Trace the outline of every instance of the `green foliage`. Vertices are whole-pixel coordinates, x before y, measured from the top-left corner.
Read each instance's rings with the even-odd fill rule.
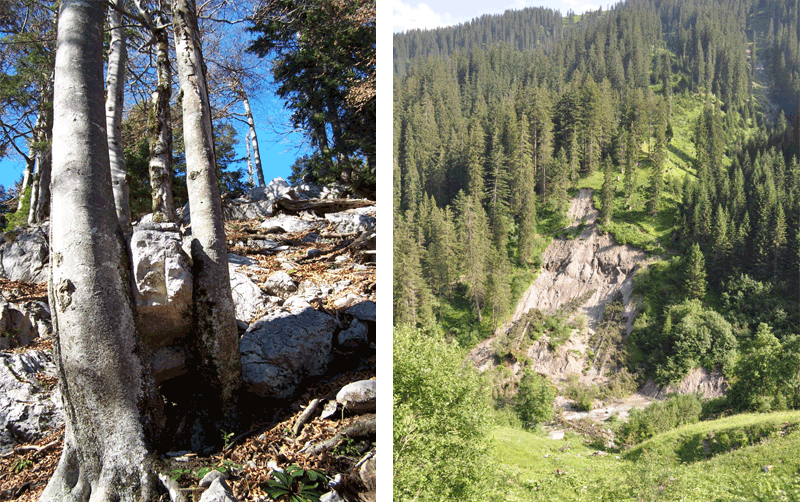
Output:
[[[23,458],[18,458],[14,460],[11,466],[11,473],[18,473],[26,469],[27,469],[33,465],[33,461]]]
[[[536,374],[529,365],[524,371],[515,400],[515,411],[526,428],[531,428],[548,421],[552,418],[554,411],[554,400],[558,391],[544,376]]]
[[[800,365],[800,337],[793,335],[786,338],[782,343],[774,336],[770,327],[762,322],[751,340],[744,343],[743,351],[746,355],[738,359],[733,372],[735,378],[728,393],[728,398],[732,407],[739,410],[764,412],[782,410],[788,407],[797,408],[800,403],[798,369]]]
[[[701,414],[702,404],[699,397],[691,394],[683,395],[674,394],[668,397],[666,401],[656,402],[643,409],[632,409],[628,421],[622,424],[616,435],[617,443],[627,446],[631,446],[640,443],[645,440],[683,425],[697,422]]]
[[[637,352],[634,362],[643,361],[647,367],[646,372],[654,377],[657,383],[663,384],[680,381],[690,369],[701,366],[712,370],[717,364],[729,369],[736,355],[737,343],[731,324],[715,311],[704,308],[698,300],[688,300],[666,308],[663,325],[651,322],[648,316],[641,316],[635,323],[630,342]]]
[[[565,386],[564,395],[575,402],[574,406],[579,411],[583,411],[587,412],[593,409],[594,400],[600,397],[600,390],[597,386],[583,383],[579,381],[577,375],[570,375]]]
[[[339,2],[330,0],[308,1],[279,0],[262,4],[254,16],[251,31],[258,34],[250,49],[259,56],[271,58],[273,78],[277,85],[276,94],[285,100],[294,126],[303,129],[316,151],[293,168],[294,178],[310,175],[311,180],[326,181],[337,178],[345,183],[358,183],[371,186],[370,191],[375,191],[375,105],[375,4],[367,1]]]
[[[686,261],[684,281],[684,290],[689,299],[703,300],[705,298],[707,285],[706,280],[705,260],[698,244],[696,242],[692,246]]]
[[[488,444],[487,434],[490,420],[488,393],[474,368],[463,362],[463,356],[457,348],[447,343],[436,333],[427,333],[401,325],[394,330],[394,364],[393,368],[394,424],[393,430],[394,464],[394,499],[399,501],[482,500],[482,484],[485,479],[485,463]]]
[[[323,493],[327,491],[327,478],[321,471],[313,469],[306,470],[296,465],[290,465],[282,472],[276,470],[272,471],[273,480],[269,480],[265,489],[268,495],[279,502],[318,502]]]
[[[4,231],[8,232],[27,225],[30,206],[31,195],[32,187],[28,186],[25,191],[22,198],[22,205],[19,210],[5,215],[7,222]]]
[[[227,431],[221,429],[220,431],[224,444],[224,449],[227,449],[232,439],[235,434],[234,432],[225,432]]]

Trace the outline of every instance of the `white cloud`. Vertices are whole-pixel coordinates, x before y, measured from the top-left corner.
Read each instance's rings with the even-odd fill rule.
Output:
[[[393,0],[393,32],[406,31],[413,29],[431,29],[452,24],[443,20],[443,16],[433,11],[426,3],[419,3],[414,7],[399,0]],[[449,16],[446,17],[449,21]]]

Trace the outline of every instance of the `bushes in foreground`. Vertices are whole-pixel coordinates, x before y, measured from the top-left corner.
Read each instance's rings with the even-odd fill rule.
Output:
[[[490,414],[489,394],[475,368],[465,365],[458,347],[447,343],[437,332],[428,333],[406,326],[394,329],[394,365],[393,372],[394,422],[393,427],[394,499],[399,501],[482,500],[482,486],[486,479],[485,468],[487,457]]]
[[[629,421],[623,424],[617,434],[618,443],[622,445],[631,446],[642,442],[656,435],[670,430],[682,425],[698,422],[702,411],[702,401],[698,396],[693,394],[681,395],[676,394],[670,396],[666,401],[654,403],[644,409],[631,409]]]

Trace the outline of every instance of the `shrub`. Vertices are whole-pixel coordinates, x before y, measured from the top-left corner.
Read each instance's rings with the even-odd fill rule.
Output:
[[[526,428],[532,428],[551,419],[554,411],[554,402],[557,392],[556,388],[545,377],[535,373],[529,365],[525,370],[521,380],[515,402],[515,411]]]
[[[620,444],[632,446],[658,434],[668,431],[682,425],[698,422],[702,409],[702,404],[700,398],[692,394],[682,395],[672,394],[666,401],[654,403],[642,410],[632,408],[628,422],[623,424],[617,434],[617,439]]]
[[[393,378],[394,418],[393,435],[394,457],[394,498],[399,501],[408,500],[426,501],[443,500],[482,500],[481,489],[485,479],[490,418],[489,394],[476,370],[465,362],[458,348],[448,343],[437,333],[427,333],[403,325],[394,330],[394,359]]]
[[[5,214],[7,222],[4,230],[8,232],[13,230],[19,227],[27,225],[30,206],[31,193],[32,189],[30,185],[25,191],[23,195],[21,208],[17,211],[12,213]]]

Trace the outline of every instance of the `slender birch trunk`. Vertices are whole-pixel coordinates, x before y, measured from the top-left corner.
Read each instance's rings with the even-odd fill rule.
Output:
[[[122,23],[122,13],[118,10],[112,7],[108,12],[108,24],[110,35],[108,59],[106,111],[106,128],[108,140],[110,168],[116,213],[123,232],[127,235],[132,232],[129,196],[129,189],[126,179],[127,172],[121,136],[121,127],[124,98],[125,66],[127,57],[125,32]],[[111,0],[117,8],[122,8],[122,0]]]
[[[34,137],[37,147],[35,153],[35,166],[28,220],[28,224],[40,223],[49,218],[50,208],[50,191],[52,152],[53,108],[47,105],[40,110]],[[43,89],[43,101],[52,102],[54,93],[52,82]]]
[[[238,337],[231,291],[219,185],[217,179],[210,109],[194,0],[172,0],[173,26],[182,103],[187,172],[187,183],[192,225],[192,252],[194,275],[195,322],[200,344],[201,371],[211,379],[208,383],[220,400],[222,413],[229,413],[235,405],[235,394],[241,383],[241,365],[239,353]]]
[[[249,184],[254,187],[253,170],[254,170],[253,165],[250,140],[250,131],[248,130],[245,143],[247,151],[248,180]]]
[[[67,422],[61,459],[39,502],[136,501],[155,501],[158,480],[149,456],[163,423],[163,406],[149,365],[142,358],[133,308],[126,249],[115,211],[106,132],[102,126],[104,115],[103,90],[103,39],[104,3],[88,0],[62,0],[59,19],[55,77],[53,144],[53,211],[51,217],[50,301],[56,335],[54,352]]]
[[[149,168],[151,185],[152,205],[154,220],[175,221],[176,215],[172,189],[173,175],[172,157],[173,141],[171,125],[171,111],[170,107],[172,71],[169,56],[169,42],[166,29],[156,29],[153,33],[156,40],[158,85],[152,95],[152,109],[149,117],[150,147],[150,159]]]
[[[261,162],[257,137],[254,125],[254,121],[249,101],[245,93],[241,91],[241,94],[249,128],[249,133],[253,156],[253,160],[254,168],[258,182],[258,186],[266,186],[266,185]]]

